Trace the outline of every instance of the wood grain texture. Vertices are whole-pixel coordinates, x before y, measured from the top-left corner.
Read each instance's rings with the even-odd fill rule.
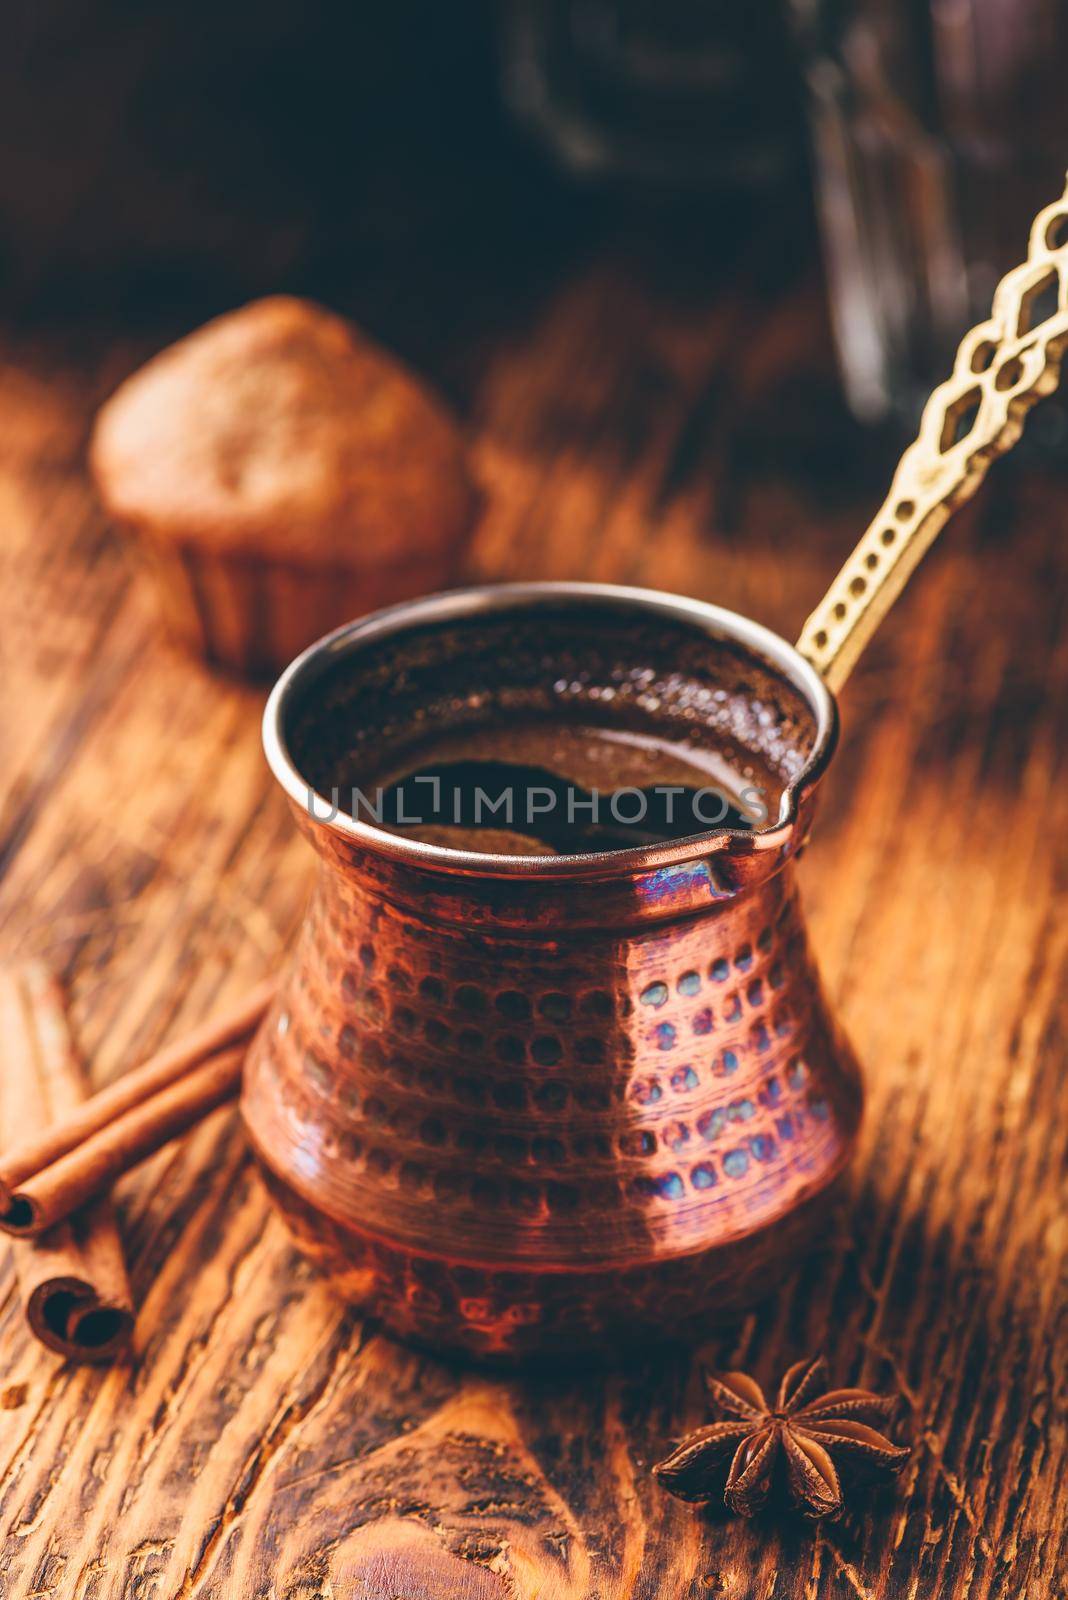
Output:
[[[896,1491],[824,1529],[698,1515],[657,1491],[648,1465],[704,1416],[697,1355],[657,1352],[625,1370],[502,1381],[396,1346],[335,1301],[287,1243],[245,1155],[233,1114],[221,1113],[119,1187],[120,1214],[139,1315],[131,1364],[102,1373],[64,1368],[26,1338],[7,1264],[0,1283],[0,1590],[8,1600],[238,1600],[576,1600],[1058,1597],[1067,1592],[1068,1332],[1065,1115],[1068,633],[1067,489],[1052,476],[997,467],[974,511],[952,528],[861,664],[844,699],[845,737],[802,877],[825,975],[867,1071],[870,1107],[848,1197],[822,1247],[743,1324],[708,1338],[705,1360],[750,1367],[765,1381],[823,1342],[835,1381],[904,1391],[917,1447]],[[72,988],[74,1029],[98,1085],[246,988],[277,961],[304,902],[311,864],[267,778],[258,743],[259,694],[206,675],[158,643],[150,597],[90,501],[81,458],[93,402],[170,328],[136,344],[8,340],[0,357],[1,948],[53,961]],[[625,252],[588,253],[550,292],[498,319],[481,343],[421,348],[469,413],[490,505],[470,553],[472,575],[605,577],[686,591],[751,613],[792,637],[878,500],[893,458],[852,431],[835,401],[821,300],[805,279],[780,294],[761,279],[759,252],[724,285],[665,286]]]

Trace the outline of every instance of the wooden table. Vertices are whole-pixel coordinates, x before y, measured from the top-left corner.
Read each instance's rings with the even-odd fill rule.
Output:
[[[916,1448],[896,1491],[825,1527],[700,1516],[659,1493],[648,1470],[671,1439],[703,1419],[698,1356],[659,1354],[618,1372],[502,1381],[411,1353],[336,1302],[289,1245],[248,1162],[235,1114],[223,1112],[120,1186],[120,1215],[140,1311],[132,1363],[105,1372],[63,1366],[29,1340],[7,1265],[0,1280],[0,1590],[9,1600],[230,1597],[282,1600],[556,1600],[688,1597],[1058,1596],[1066,1592],[1068,1335],[1065,1108],[1068,635],[1068,489],[1045,468],[997,468],[976,510],[950,529],[852,680],[844,701],[845,738],[803,874],[823,971],[868,1072],[869,1110],[848,1201],[810,1259],[738,1328],[709,1332],[705,1361],[751,1367],[765,1380],[822,1343],[838,1380],[901,1388]],[[132,336],[72,327],[5,336],[0,369],[2,952],[45,955],[69,981],[75,1032],[100,1085],[278,963],[306,893],[311,862],[266,774],[257,734],[261,693],[215,679],[159,642],[151,597],[92,503],[82,464],[94,403],[142,356],[191,322],[188,316]],[[442,381],[470,420],[489,504],[470,551],[472,575],[612,578],[686,591],[750,613],[792,636],[881,495],[893,453],[846,421],[832,373],[819,280],[807,264],[787,287],[760,247],[716,276],[595,235],[511,301],[468,302],[462,328],[383,298],[372,322]]]

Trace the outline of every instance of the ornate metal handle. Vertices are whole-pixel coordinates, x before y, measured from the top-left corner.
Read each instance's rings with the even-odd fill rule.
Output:
[[[835,691],[841,687],[871,636],[946,521],[979,487],[991,462],[1016,443],[1031,405],[1057,387],[1062,353],[1068,345],[1068,184],[1061,199],[1040,212],[1032,226],[1027,260],[1004,276],[995,292],[991,318],[968,332],[960,343],[951,377],[933,391],[925,407],[918,436],[899,462],[887,499],[803,628],[797,647]]]

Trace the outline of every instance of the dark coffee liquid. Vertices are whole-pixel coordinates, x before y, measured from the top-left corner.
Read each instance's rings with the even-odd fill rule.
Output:
[[[370,785],[362,784],[351,808],[354,815],[398,833],[454,848],[516,854],[580,854],[652,845],[725,828],[748,829],[765,822],[772,798],[751,765],[739,766],[722,753],[627,730],[530,719],[511,725],[468,729],[425,742],[402,755]]]

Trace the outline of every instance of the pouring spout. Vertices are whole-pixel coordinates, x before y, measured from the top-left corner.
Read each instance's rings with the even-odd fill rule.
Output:
[[[1068,182],[1061,198],[1041,211],[1032,224],[1027,260],[1008,272],[995,291],[991,317],[966,333],[960,344],[951,376],[933,391],[924,409],[918,435],[901,458],[882,506],[804,626],[796,647],[835,692],[844,684],[860,654],[942,527],[975,494],[993,460],[1009,451],[1021,435],[1027,414],[1036,401],[1057,388],[1062,357],[1068,342]]]

